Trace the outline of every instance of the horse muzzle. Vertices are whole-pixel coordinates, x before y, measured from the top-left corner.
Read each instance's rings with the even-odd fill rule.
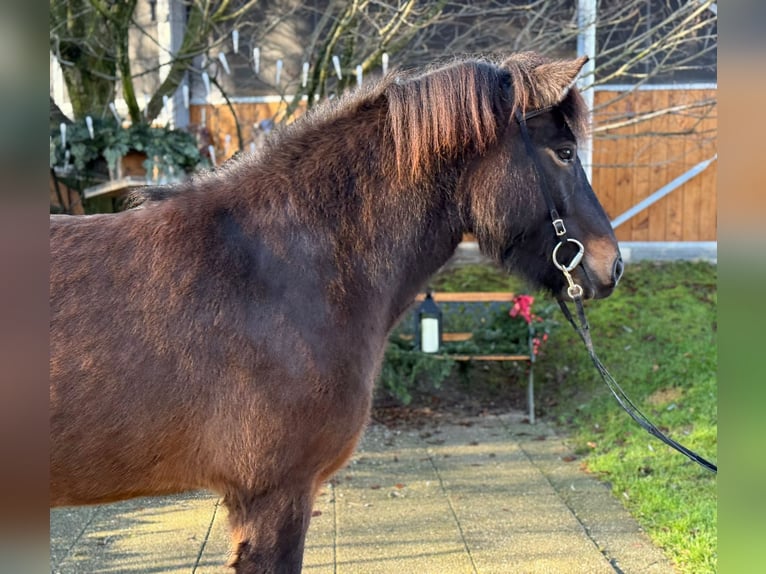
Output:
[[[606,264],[599,262],[597,265],[586,257],[580,265],[571,271],[571,281],[562,290],[561,295],[568,299],[572,299],[572,283],[581,288],[583,299],[600,299],[605,298],[612,294],[624,273],[624,263],[619,253]]]
[[[611,241],[607,238],[592,239],[583,243],[574,239],[568,238],[561,241],[553,251],[552,257],[555,267],[562,273],[565,284],[560,295],[566,298],[573,299],[578,296],[587,299],[598,299],[607,297],[613,292],[623,274],[624,266],[616,241]]]

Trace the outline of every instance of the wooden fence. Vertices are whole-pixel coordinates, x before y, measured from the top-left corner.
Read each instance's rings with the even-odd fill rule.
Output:
[[[612,91],[596,91],[594,111],[593,187],[610,217],[615,218],[697,164],[712,157],[717,151],[716,89],[653,89],[630,92]],[[715,241],[717,224],[716,161],[706,170],[648,208],[616,228],[616,235],[620,241]],[[236,122],[229,108],[224,105],[193,105],[190,110],[191,123],[199,125],[204,122],[215,143],[219,160],[225,159],[238,149]],[[245,148],[261,137],[254,125],[265,119],[278,118],[285,104],[271,103],[233,103]],[[224,151],[226,135],[230,137],[231,145]],[[648,113],[652,119],[636,121]]]
[[[597,91],[594,106],[593,187],[610,217],[615,218],[697,164],[714,156],[717,150],[716,90],[711,89],[686,89],[682,90],[643,90],[631,93],[607,91]],[[716,173],[717,163],[713,162],[707,169],[665,197],[616,228],[617,238],[622,241],[716,241],[717,213]],[[656,112],[656,117],[636,123],[637,115]]]

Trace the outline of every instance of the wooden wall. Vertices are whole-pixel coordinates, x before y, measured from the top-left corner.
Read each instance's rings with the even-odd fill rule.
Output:
[[[610,217],[615,218],[678,176],[716,153],[717,117],[715,89],[685,89],[681,90],[644,90],[630,93],[611,91],[596,91],[594,115],[593,187]],[[703,172],[649,208],[624,223],[615,230],[620,241],[713,241],[717,239],[716,161]],[[205,124],[217,149],[218,161],[230,156],[238,149],[234,117],[226,106],[191,106],[191,124],[200,124],[204,107]],[[246,149],[260,137],[253,126],[264,119],[278,117],[285,104],[273,103],[234,104]],[[653,119],[637,122],[638,112],[657,114]],[[225,154],[224,146],[226,133],[231,136],[231,146]]]
[[[233,107],[236,113],[236,121],[229,107],[225,105],[190,105],[190,123],[194,126],[200,126],[204,117],[204,126],[208,131],[216,150],[216,158],[221,161],[230,158],[239,148],[236,125],[239,124],[245,151],[249,150],[251,142],[260,143],[263,136],[262,132],[256,127],[261,121],[269,119],[280,120],[287,105],[283,102],[271,102],[269,103],[234,103]],[[226,135],[230,136],[231,146],[225,150]],[[302,112],[298,111],[296,117]]]
[[[629,93],[606,91],[597,92],[594,107],[593,187],[610,217],[615,218],[697,164],[714,156],[717,150],[717,126],[716,91],[712,89],[685,89],[681,90],[648,90]],[[644,211],[617,227],[616,235],[622,241],[716,241],[717,213],[716,174],[717,162],[713,162],[707,169]],[[657,116],[651,120],[634,123],[638,113],[655,112]],[[674,110],[668,113],[660,113],[664,110]]]

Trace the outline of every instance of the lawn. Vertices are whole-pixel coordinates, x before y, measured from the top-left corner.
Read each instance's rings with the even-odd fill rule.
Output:
[[[595,370],[579,338],[561,317],[562,323],[544,347],[537,364],[537,394],[544,419],[557,423],[569,438],[585,469],[604,480],[676,566],[679,572],[694,574],[714,573],[717,569],[717,476],[691,462],[644,431],[619,406]],[[676,262],[630,264],[618,289],[610,298],[585,304],[597,353],[630,398],[663,432],[715,463],[717,442],[717,314],[716,266],[705,263]],[[523,283],[484,266],[468,266],[442,273],[432,285],[443,290],[523,290]],[[536,305],[547,305],[550,299],[538,293]]]

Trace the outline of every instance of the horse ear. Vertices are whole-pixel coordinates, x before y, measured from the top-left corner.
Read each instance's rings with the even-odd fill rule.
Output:
[[[531,69],[531,74],[533,81],[534,103],[536,108],[543,108],[557,105],[563,100],[573,85],[579,73],[589,58],[586,55],[573,60],[555,60],[543,62]]]

